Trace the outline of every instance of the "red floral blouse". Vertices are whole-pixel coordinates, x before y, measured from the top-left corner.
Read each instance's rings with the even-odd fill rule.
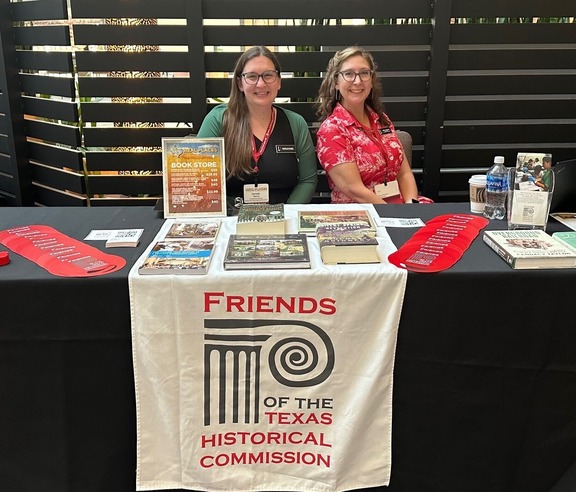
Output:
[[[356,162],[362,181],[366,187],[373,190],[376,185],[395,180],[403,161],[404,157],[402,146],[397,136],[393,125],[387,117],[388,125],[384,126],[378,120],[378,116],[372,109],[368,108],[371,128],[364,126],[349,112],[342,105],[338,103],[329,117],[322,122],[317,134],[317,152],[320,163],[327,172],[339,164],[349,162]],[[332,203],[350,203],[353,201],[338,189],[328,175]]]

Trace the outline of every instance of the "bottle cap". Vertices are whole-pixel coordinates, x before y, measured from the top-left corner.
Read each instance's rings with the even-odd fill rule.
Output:
[[[506,161],[505,160],[504,156],[495,156],[494,159],[494,163],[502,164]]]

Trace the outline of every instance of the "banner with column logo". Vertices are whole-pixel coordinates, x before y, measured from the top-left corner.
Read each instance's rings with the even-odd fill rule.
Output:
[[[313,250],[313,269],[292,271],[224,272],[218,252],[208,276],[138,276],[134,269],[129,275],[132,310],[133,351],[137,405],[137,490],[182,489],[209,491],[340,491],[389,484],[391,465],[392,382],[396,339],[407,273],[388,264],[326,267]]]

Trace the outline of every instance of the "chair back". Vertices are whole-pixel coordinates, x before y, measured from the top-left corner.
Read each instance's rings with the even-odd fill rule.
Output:
[[[412,139],[411,134],[407,132],[402,130],[396,130],[396,133],[404,149],[404,151],[410,165],[412,164]]]

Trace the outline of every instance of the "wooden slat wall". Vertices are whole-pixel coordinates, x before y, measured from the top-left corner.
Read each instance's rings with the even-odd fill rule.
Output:
[[[457,24],[451,26],[442,157],[441,188],[449,197],[452,191],[466,188],[468,173],[459,170],[463,168],[481,169],[490,163],[494,155],[504,155],[508,165],[513,165],[518,151],[550,152],[555,162],[576,157],[576,25],[572,23],[557,24],[535,23],[491,23],[487,24]],[[540,17],[575,15],[576,7],[565,2],[475,2],[467,0],[454,2],[453,15],[460,17],[493,17],[497,16]]]
[[[484,0],[406,0],[400,3],[377,0],[193,0],[132,1],[98,0],[70,0],[71,18],[67,13],[66,0],[38,0],[26,2],[0,2],[14,23],[1,23],[4,37],[13,33],[17,47],[15,58],[22,113],[25,117],[26,157],[34,187],[36,204],[116,205],[153,203],[161,190],[161,137],[193,134],[215,102],[229,94],[230,80],[221,76],[231,71],[242,47],[261,43],[277,50],[283,70],[281,104],[303,114],[313,130],[317,123],[313,105],[325,66],[336,49],[353,44],[365,45],[373,52],[381,74],[386,109],[398,128],[411,132],[413,139],[413,166],[421,189],[436,201],[466,200],[469,174],[485,171],[496,154],[503,154],[510,165],[518,151],[528,150],[552,152],[554,160],[576,157],[576,55],[576,23],[474,23],[474,19],[502,17],[574,17],[576,8],[571,0]],[[0,140],[0,197],[14,195],[10,168],[14,166],[7,140]],[[381,19],[373,25],[341,25],[341,19]],[[148,19],[150,25],[126,25],[125,19]],[[285,26],[276,25],[293,18],[296,11],[299,18]],[[295,51],[293,46],[309,46],[311,51]],[[472,19],[469,23],[455,23],[454,18]],[[133,47],[148,47],[148,51],[135,51]],[[243,20],[238,26],[226,19]],[[3,101],[0,84],[0,114]],[[310,20],[304,26],[298,19]]]
[[[80,124],[74,80],[75,72],[66,4],[66,0],[41,0],[32,2],[12,4],[15,42],[17,46],[16,57],[19,76],[21,110],[24,116],[24,130],[27,141],[26,155],[33,188],[33,202],[40,205],[86,205],[88,201],[82,158]]]
[[[0,2],[0,206],[18,206],[30,204],[32,199],[31,179],[28,170],[28,161],[26,157],[26,146],[23,116],[20,106],[20,102],[15,40],[12,34],[12,22],[13,14],[10,3],[5,0]]]

